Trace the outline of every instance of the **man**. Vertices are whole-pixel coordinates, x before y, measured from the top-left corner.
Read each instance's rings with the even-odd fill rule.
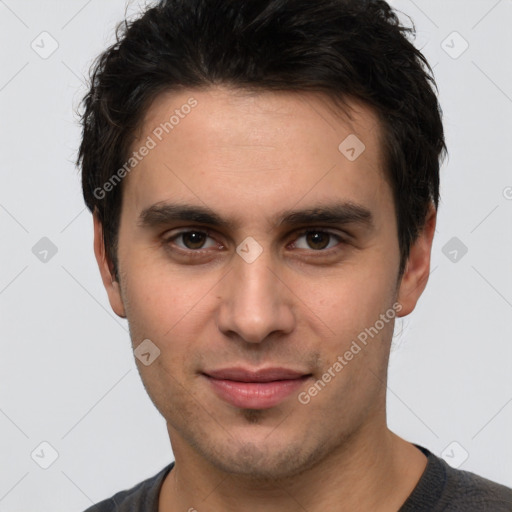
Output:
[[[427,282],[439,194],[439,163],[445,150],[441,116],[428,65],[384,1],[338,0],[168,0],[155,5],[118,35],[119,39],[97,62],[85,103],[80,154],[85,202],[94,214],[95,252],[112,309],[127,319],[139,370],[148,394],[166,421],[175,461],[156,476],[89,509],[93,511],[341,511],[512,511],[512,490],[467,472],[452,469],[433,454],[396,436],[386,426],[386,376],[394,320],[412,312]]]

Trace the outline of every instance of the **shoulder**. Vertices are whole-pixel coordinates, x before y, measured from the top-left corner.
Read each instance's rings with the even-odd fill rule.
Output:
[[[512,512],[512,489],[484,478],[471,472],[452,468],[442,459],[436,456],[423,447],[417,446],[427,457],[427,466],[417,486],[401,508],[399,512],[418,512],[423,511],[438,512]]]
[[[130,489],[119,492],[110,498],[100,502],[87,509],[85,512],[139,512],[137,511],[152,512],[158,510],[158,500],[161,486],[165,478],[174,465],[174,461],[154,476],[139,483]]]
[[[448,466],[444,461],[440,461],[446,466],[446,472],[447,476],[444,496],[449,507],[447,511],[465,511],[512,512],[512,489],[494,482],[468,471],[458,470]]]

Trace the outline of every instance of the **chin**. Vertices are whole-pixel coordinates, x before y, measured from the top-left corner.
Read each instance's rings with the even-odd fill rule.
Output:
[[[278,443],[269,442],[269,439],[262,439],[261,443],[247,442],[237,442],[230,439],[226,446],[214,448],[211,444],[207,446],[196,446],[203,457],[219,470],[233,476],[264,482],[290,479],[310,469],[325,456],[328,450],[326,447],[320,447],[306,446],[301,442],[285,444],[281,439]]]

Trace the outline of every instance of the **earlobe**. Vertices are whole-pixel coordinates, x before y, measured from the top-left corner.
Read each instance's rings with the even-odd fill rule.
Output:
[[[430,265],[431,251],[436,222],[436,210],[432,204],[429,209],[424,227],[411,247],[404,272],[401,280],[398,295],[398,302],[403,306],[398,316],[402,317],[411,313],[414,309],[427,284],[430,272]]]
[[[103,227],[96,211],[93,215],[94,227],[94,249],[95,255],[103,283],[107,293],[111,307],[116,314],[122,318],[126,318],[125,310],[121,294],[120,286],[115,274],[114,267],[107,254],[104,243],[103,232]]]

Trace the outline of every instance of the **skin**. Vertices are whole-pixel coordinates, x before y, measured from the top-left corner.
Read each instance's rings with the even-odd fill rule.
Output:
[[[299,391],[307,391],[366,328],[373,327],[381,315],[398,303],[401,317],[412,312],[427,282],[436,214],[431,208],[423,229],[411,249],[404,274],[398,275],[400,257],[392,192],[383,170],[379,122],[370,108],[352,101],[350,119],[319,93],[263,92],[251,93],[219,87],[160,94],[148,109],[132,149],[136,150],[160,123],[193,96],[199,104],[162,139],[124,180],[118,251],[119,282],[114,279],[102,240],[102,226],[95,215],[95,252],[112,308],[119,315],[128,319],[133,347],[149,338],[160,350],[160,356],[148,367],[136,360],[146,390],[166,421],[176,464],[161,487],[159,511],[265,511],[328,510],[397,511],[421,477],[427,461],[423,453],[387,429],[385,404],[387,367],[394,321],[390,321],[308,404],[301,404],[295,392],[276,406],[261,410],[240,409],[218,398],[201,372],[233,366],[256,368],[287,367],[312,375]],[[355,221],[340,224],[280,225],[275,221],[284,211],[324,207],[335,202],[353,203],[371,212],[371,222]],[[228,227],[212,227],[190,219],[154,224],[141,222],[141,213],[164,202],[206,206],[231,223]],[[367,147],[355,161],[349,161],[337,148],[349,134],[355,134]],[[235,250],[250,235],[264,251],[250,264]],[[188,237],[175,236],[182,230],[207,231],[202,249]],[[304,235],[304,228],[316,229],[316,239]]]

